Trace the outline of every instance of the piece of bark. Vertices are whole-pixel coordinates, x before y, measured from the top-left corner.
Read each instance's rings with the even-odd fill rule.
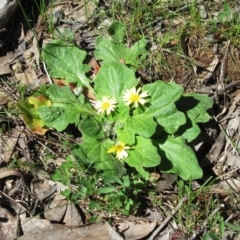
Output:
[[[221,131],[219,135],[216,139],[215,142],[212,147],[208,154],[203,158],[200,161],[200,165],[201,167],[205,167],[215,162],[217,162],[218,158],[220,155],[223,148],[225,144],[225,134],[222,132]]]
[[[118,231],[123,235],[125,240],[134,240],[141,239],[146,236],[153,231],[156,226],[156,221],[155,221],[148,223],[144,223],[136,224],[132,222],[119,223],[117,226]]]
[[[18,226],[18,221],[17,217],[13,216],[11,212],[10,213],[7,209],[1,208],[0,209],[1,222],[0,225],[0,239],[3,240],[12,240],[16,239],[16,234]]]
[[[63,222],[68,226],[78,226],[82,224],[83,222],[80,214],[78,210],[74,204],[69,201],[68,202],[66,213],[64,217]]]
[[[44,207],[45,213],[44,211],[44,216],[47,220],[52,221],[60,222],[63,218],[65,215],[67,208],[68,201],[66,199],[64,200],[53,199],[53,200],[50,205],[45,205]]]
[[[84,240],[123,240],[123,239],[119,234],[114,231],[110,225],[106,222],[98,222],[100,223],[86,225],[78,227],[59,226],[59,224],[56,228],[52,229],[49,229],[41,230],[38,232],[21,236],[16,239],[18,240],[43,240],[41,239],[48,240],[75,240],[79,239]]]
[[[22,215],[21,217],[21,226],[23,234],[27,236],[29,233],[29,235],[33,233],[34,233],[35,235],[36,231],[40,232],[43,230],[48,229],[48,230],[56,228],[63,226],[59,224],[53,224],[49,221],[45,219],[41,219],[37,217],[27,218],[22,219],[23,217]]]

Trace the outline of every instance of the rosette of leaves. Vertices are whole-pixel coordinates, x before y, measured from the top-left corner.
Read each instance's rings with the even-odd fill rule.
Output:
[[[51,106],[42,106],[36,111],[46,127],[53,128],[62,132],[70,123],[74,124],[82,134],[83,142],[73,147],[73,153],[83,167],[92,166],[106,178],[121,177],[123,173],[127,171],[125,167],[129,166],[135,168],[145,179],[149,179],[150,173],[149,169],[153,167],[159,167],[161,171],[175,173],[185,180],[202,178],[202,172],[194,152],[187,144],[196,138],[200,132],[197,123],[209,121],[210,117],[206,112],[212,105],[211,98],[194,94],[184,94],[182,87],[174,83],[165,83],[159,80],[142,86],[142,91],[147,91],[149,95],[146,105],[135,108],[127,106],[123,100],[123,93],[133,87],[139,87],[139,83],[135,76],[134,66],[138,65],[140,59],[146,52],[144,39],[128,50],[122,43],[112,42],[101,37],[96,40],[96,57],[103,61],[100,69],[92,84],[85,75],[87,68],[83,63],[86,53],[74,46],[66,43],[53,42],[47,45],[43,51],[43,57],[47,64],[48,69],[51,76],[64,78],[69,82],[73,82],[80,86],[90,87],[96,95],[96,99],[100,99],[104,96],[109,96],[117,99],[117,107],[110,115],[98,114],[89,101],[84,95],[75,96],[70,88],[51,85],[45,94],[51,102]],[[120,161],[106,151],[117,142],[115,141],[123,141],[130,147],[127,157]],[[65,69],[67,64],[67,72],[57,70]]]

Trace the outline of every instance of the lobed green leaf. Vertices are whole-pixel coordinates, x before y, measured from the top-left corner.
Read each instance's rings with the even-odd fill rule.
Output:
[[[175,103],[181,96],[183,92],[183,88],[176,84],[172,83],[168,84],[161,81],[157,81],[151,84],[147,84],[142,87],[142,91],[148,91],[150,99],[149,100],[149,108],[146,109],[145,114],[151,116],[155,117],[158,123],[163,127],[166,132],[170,134],[174,134],[178,130],[180,126],[186,123],[186,119],[185,115],[176,108]]]
[[[86,52],[81,50],[73,44],[69,44],[65,42],[59,40],[55,40],[45,46],[42,53],[42,56],[46,63],[50,76],[56,78],[63,78],[69,83],[76,83],[80,86],[84,86],[94,91],[90,85],[90,81],[85,75],[91,68],[87,65],[82,63],[84,60],[87,54]]]
[[[185,113],[188,119],[187,120],[187,124],[186,124],[179,129],[178,134],[182,136],[189,142],[193,140],[199,135],[201,131],[197,123],[202,122],[206,122],[210,120],[211,118],[209,114],[208,115],[207,110],[211,108],[213,103],[211,99],[212,98],[210,98],[206,96],[192,93],[187,93],[189,94],[184,94],[176,103],[177,108],[181,111]]]
[[[125,127],[126,131],[131,131],[136,134],[137,134],[146,138],[149,138],[154,134],[157,124],[153,119],[153,117],[149,115],[144,114],[140,114],[128,118],[127,120],[126,118],[126,123]]]
[[[99,118],[93,117],[94,116],[89,116],[85,118],[81,120],[81,121],[78,128],[82,133],[83,134],[96,139],[101,139],[105,137],[104,133],[102,129],[102,123]]]
[[[52,84],[46,92],[52,100],[52,106],[43,106],[36,111],[36,112],[44,122],[45,126],[52,127],[59,131],[63,131],[68,125],[72,123],[76,125],[79,123],[81,114],[94,114],[94,111],[89,108],[83,104],[79,103],[69,87],[68,86],[62,87],[57,86],[59,85]]]
[[[162,171],[174,173],[178,174],[183,180],[190,180],[197,179],[201,178],[203,174],[202,170],[199,165],[195,154],[192,149],[188,146],[187,146],[183,137],[177,137],[175,138],[169,135],[165,139],[161,141],[159,140],[157,143],[161,151],[160,151],[162,159],[160,166],[160,168]]]
[[[112,23],[108,29],[108,32],[112,39],[117,42],[123,42],[126,32],[126,26],[121,22],[116,22]]]
[[[107,153],[107,151],[110,147],[114,145],[114,142],[109,139],[97,140],[94,138],[89,137],[84,135],[83,137],[84,141],[84,142],[79,144],[79,146],[81,150],[81,155],[85,154],[85,156],[90,162],[94,164],[96,169],[99,171],[103,171],[103,175],[108,176],[106,177],[117,176],[121,176],[125,170],[122,163],[111,155],[111,154]]]
[[[152,167],[156,166],[160,164],[161,158],[158,153],[156,148],[153,144],[151,140],[143,137],[141,136],[137,136],[136,139],[136,145],[133,150],[129,150],[129,156],[125,159],[124,160],[128,165],[134,167],[144,178],[148,178],[149,177],[149,173],[144,170],[144,168]]]
[[[134,70],[129,68],[124,65],[120,63],[114,62],[108,62],[101,67],[99,72],[95,79],[95,91],[99,99],[103,96],[110,96],[116,98],[119,102],[123,102],[122,97],[123,92],[128,89],[132,88],[138,84],[138,82],[136,79]]]
[[[119,43],[115,43],[109,39],[104,39],[106,38],[99,36],[95,41],[96,49],[94,53],[95,57],[100,60],[104,60],[104,64],[110,62],[114,61],[132,65],[137,66],[139,62],[139,56],[145,57],[147,53],[146,48],[147,42],[145,38],[143,38],[134,44],[130,49],[126,48],[124,44]]]

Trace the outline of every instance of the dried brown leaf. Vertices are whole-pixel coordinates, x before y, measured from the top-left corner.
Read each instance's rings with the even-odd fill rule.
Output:
[[[0,239],[8,240],[12,240],[16,239],[16,235],[18,227],[18,221],[17,217],[13,216],[7,209],[1,208],[0,209],[0,214],[2,221],[1,219],[0,235]]]

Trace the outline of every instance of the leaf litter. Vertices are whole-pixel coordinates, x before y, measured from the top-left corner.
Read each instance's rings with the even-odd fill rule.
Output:
[[[57,143],[69,138],[63,135],[49,135],[50,141],[24,129],[23,122],[19,119],[11,120],[4,115],[0,117],[1,130],[1,167],[0,171],[1,197],[5,207],[1,213],[3,220],[1,233],[4,239],[29,239],[38,238],[74,239],[79,238],[84,239],[86,233],[90,239],[178,239],[182,237],[193,239],[204,233],[207,221],[191,236],[181,224],[173,217],[189,199],[185,197],[177,202],[176,182],[169,177],[160,177],[156,185],[159,192],[158,198],[164,206],[156,205],[151,211],[163,212],[163,219],[157,215],[149,220],[142,214],[140,218],[130,217],[125,221],[123,216],[112,213],[112,218],[106,216],[102,219],[113,219],[112,227],[106,222],[100,222],[96,224],[86,224],[90,221],[86,201],[74,206],[59,193],[66,190],[61,186],[52,184],[47,173],[54,165],[44,163],[45,173],[38,168],[38,161],[43,161],[46,150],[50,152],[56,158],[64,154],[68,147],[62,149]],[[205,197],[213,196],[225,205],[224,211],[216,205],[213,215],[223,211],[227,216],[226,220],[233,223],[239,222],[239,198],[238,194],[240,187],[238,178],[239,168],[239,92],[237,86],[239,79],[239,49],[224,37],[223,32],[217,31],[215,35],[209,36],[204,31],[196,32],[195,26],[186,26],[186,19],[176,17],[171,23],[167,20],[157,18],[157,23],[153,23],[155,38],[166,35],[166,27],[174,32],[184,26],[185,28],[180,38],[183,54],[174,54],[178,39],[170,39],[163,48],[159,48],[159,43],[151,40],[152,48],[150,54],[152,62],[145,62],[146,66],[138,68],[138,74],[145,81],[163,79],[167,82],[172,80],[185,87],[186,92],[194,92],[207,93],[215,102],[217,106],[213,110],[214,120],[200,126],[202,142],[195,148],[200,164],[206,172],[213,171],[219,182],[211,184]],[[1,101],[1,107],[12,108],[10,102],[15,101],[10,98],[14,91],[15,99],[21,99],[19,94],[13,86],[19,84],[30,89],[36,89],[48,83],[47,72],[39,63],[39,48],[40,41],[49,38],[48,33],[44,25],[44,16],[39,16],[36,28],[37,37],[25,26],[14,25],[21,34],[15,40],[16,44],[14,48],[5,36],[1,35],[5,41],[5,55],[1,54],[0,61],[1,86],[5,87]],[[68,29],[73,30],[75,40],[81,48],[94,49],[94,39],[101,33],[105,34],[105,29],[100,30],[92,12],[86,17],[84,12],[79,13],[79,9],[83,9],[82,1],[78,1],[75,6],[68,3],[56,3],[57,7],[62,6],[68,11],[62,14],[67,17],[67,22],[62,18],[59,9],[55,10],[57,18],[55,24],[65,25],[65,29],[62,34],[66,34]],[[199,2],[200,15],[205,19],[211,14],[208,10],[210,3]],[[179,7],[184,13],[186,5],[181,6],[167,3],[162,7],[172,12]],[[95,60],[94,65],[90,64],[86,69],[91,67],[97,76],[99,65]],[[99,4],[99,9],[105,9],[111,5],[109,1]],[[194,191],[201,188],[201,184],[192,181]],[[159,51],[162,55],[161,67],[156,61]],[[217,16],[228,17],[228,10],[225,6],[225,12],[219,12],[214,14],[225,13]],[[20,171],[10,168],[19,159],[17,167]],[[102,50],[99,50],[99,59],[103,59]],[[20,225],[23,231],[20,235],[17,231]],[[95,5],[88,5],[96,13]],[[30,182],[25,182],[29,180],[35,186],[29,189]],[[126,58],[129,64],[133,63],[132,59]],[[144,34],[148,35],[148,29],[144,29]],[[36,164],[36,168],[31,168],[30,164]],[[114,45],[110,47],[115,55]],[[84,86],[90,86],[83,79]],[[124,7],[132,7],[124,2]],[[39,184],[34,183],[34,179],[38,179]],[[227,197],[230,193],[232,197],[232,201]],[[38,214],[44,211],[44,217]],[[128,12],[123,14],[128,19]],[[10,80],[5,75],[12,75]],[[76,136],[77,142],[82,140]],[[52,221],[60,224],[51,224]],[[230,233],[226,232],[224,238]],[[6,89],[6,84],[11,87]],[[79,74],[85,74],[85,70]]]

